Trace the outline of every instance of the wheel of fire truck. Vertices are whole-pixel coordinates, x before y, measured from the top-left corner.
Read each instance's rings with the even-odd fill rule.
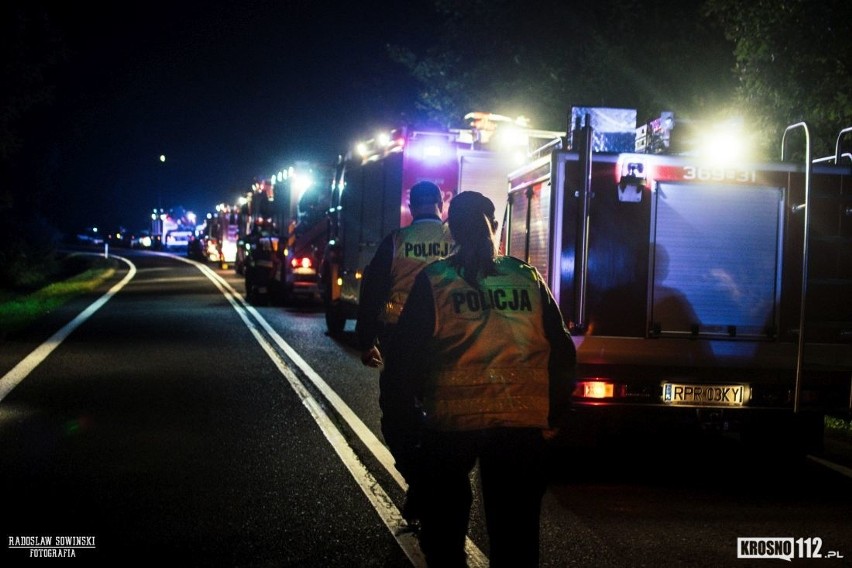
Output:
[[[272,293],[271,300],[275,305],[282,306],[290,306],[293,302],[292,286],[285,283],[277,283],[271,291]]]
[[[343,332],[346,321],[346,317],[338,303],[332,300],[330,296],[330,290],[325,286],[321,286],[321,293],[325,315],[327,329],[329,336],[339,336]]]
[[[254,277],[252,269],[246,269],[244,273],[245,279],[245,289],[246,299],[249,304],[256,305],[263,303],[266,298],[266,294],[261,294],[258,289],[258,286]]]
[[[270,283],[268,295],[268,300],[271,305],[280,306],[286,306],[291,303],[292,299],[291,289],[285,284],[273,279]]]
[[[248,274],[244,274],[245,282],[245,292],[246,300],[251,304],[255,303],[254,302],[255,287],[252,278]]]
[[[331,282],[332,282],[331,268],[328,264],[324,263],[321,267],[319,280],[318,284],[325,315],[327,329],[329,336],[339,336],[343,332],[346,321],[346,317],[339,305],[332,298]]]
[[[325,315],[326,323],[329,335],[336,336],[342,334],[346,323],[346,319],[339,306],[334,303],[327,303],[325,309]]]

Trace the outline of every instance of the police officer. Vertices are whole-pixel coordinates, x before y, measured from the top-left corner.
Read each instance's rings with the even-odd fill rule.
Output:
[[[383,364],[382,353],[391,337],[417,272],[428,263],[448,255],[452,244],[447,226],[442,220],[443,196],[439,187],[430,181],[420,181],[410,188],[409,205],[413,221],[409,226],[393,231],[383,239],[362,280],[356,329],[364,366],[379,367]],[[388,384],[385,375],[380,373],[380,405],[382,412],[382,432],[396,462],[396,466],[409,485],[406,502],[401,514],[410,523],[416,522],[418,503],[415,478],[416,467],[414,453],[419,440],[417,431],[422,415],[401,399],[414,398],[411,393],[400,389],[397,384]]]
[[[478,459],[492,568],[537,566],[538,562],[540,504],[546,487],[544,446],[567,413],[576,362],[575,349],[551,293],[535,268],[512,257],[496,255],[494,241],[494,204],[480,193],[465,191],[450,202],[448,223],[457,248],[448,258],[427,265],[416,278],[386,356],[385,372],[389,380],[404,382],[417,396],[424,412],[420,460],[422,495],[420,542],[429,566],[465,566],[464,546],[472,498],[469,476]]]

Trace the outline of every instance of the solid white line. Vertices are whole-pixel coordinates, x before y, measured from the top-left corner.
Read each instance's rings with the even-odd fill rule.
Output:
[[[241,304],[241,298],[225,289],[226,282],[211,279],[231,304],[255,339],[290,385],[309,412],[339,457],[395,538],[413,566],[425,568],[426,564],[416,539],[412,533],[406,531],[407,525],[392,500],[360,461],[354,451],[334,423],[280,355],[258,329]],[[210,279],[209,267],[203,267],[202,272]]]
[[[174,256],[182,261],[194,265],[213,282],[233,306],[257,340],[285,377],[311,413],[331,444],[371,502],[414,566],[426,566],[417,539],[409,532],[405,531],[406,526],[398,509],[380,485],[364,466],[339,430],[294,373],[245,315],[249,313],[275,343],[307,376],[370,451],[400,486],[405,489],[405,481],[393,465],[394,461],[389,451],[337,394],[266,321],[259,312],[247,303],[237,291],[216,272],[204,264],[189,259]],[[486,568],[489,564],[488,559],[468,537],[465,546],[469,568]]]
[[[812,455],[808,455],[807,458],[825,467],[841,474],[847,477],[852,478],[852,469],[844,466],[816,456]]]
[[[99,309],[131,280],[135,275],[137,270],[134,264],[125,258],[118,256],[113,256],[129,266],[128,274],[97,300],[23,359],[0,379],[0,402],[45,359],[78,327]]]
[[[300,368],[368,448],[403,489],[407,487],[405,480],[393,464],[395,460],[387,448],[346,404],[339,396],[270,325],[255,308],[249,305],[246,308],[253,316],[283,352]]]

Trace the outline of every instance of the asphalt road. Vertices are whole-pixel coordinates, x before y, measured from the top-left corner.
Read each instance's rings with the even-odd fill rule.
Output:
[[[413,566],[419,562],[416,540],[398,519],[403,490],[380,441],[376,372],[359,363],[350,327],[341,339],[326,336],[321,312],[314,306],[249,306],[242,302],[240,280],[232,273],[166,256],[116,250],[129,261],[110,284],[115,294],[65,337],[44,343],[107,290],[70,304],[0,345],[0,477],[2,488],[0,566],[31,566],[50,554],[73,554],[83,566],[129,566],[156,562],[187,566]],[[774,561],[738,559],[738,538],[793,538],[793,566],[852,566],[852,479],[811,461],[796,466],[753,459],[731,440],[709,438],[657,441],[612,452],[565,448],[555,457],[542,517],[542,566],[764,566]],[[470,526],[471,565],[487,565],[487,543],[478,499]],[[52,350],[36,364],[26,357],[39,347]],[[823,554],[819,561],[799,558],[806,552]]]

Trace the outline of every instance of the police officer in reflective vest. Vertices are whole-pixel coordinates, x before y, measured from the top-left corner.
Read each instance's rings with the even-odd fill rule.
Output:
[[[443,196],[439,187],[430,181],[421,181],[410,187],[409,204],[413,220],[409,226],[393,231],[382,241],[362,280],[356,329],[363,364],[376,368],[383,364],[382,353],[393,335],[392,331],[401,313],[416,274],[428,263],[446,256],[450,251],[452,244],[447,226],[442,220]],[[418,442],[416,431],[422,416],[398,398],[412,396],[410,392],[405,392],[386,384],[385,375],[380,373],[380,406],[382,410],[382,433],[396,461],[396,466],[406,479],[409,489],[402,516],[411,524],[417,520],[417,500],[413,474],[413,452]]]
[[[403,383],[417,396],[425,413],[418,470],[422,495],[420,543],[429,565],[444,567],[466,566],[464,549],[472,497],[469,475],[479,461],[492,568],[537,566],[539,557],[539,522],[541,502],[546,486],[544,445],[567,414],[576,361],[575,349],[553,296],[535,268],[512,257],[496,255],[494,241],[496,225],[493,202],[479,193],[463,191],[450,202],[448,224],[457,248],[448,258],[428,264],[417,276],[397,326],[390,350],[386,353],[385,370],[389,382]]]

